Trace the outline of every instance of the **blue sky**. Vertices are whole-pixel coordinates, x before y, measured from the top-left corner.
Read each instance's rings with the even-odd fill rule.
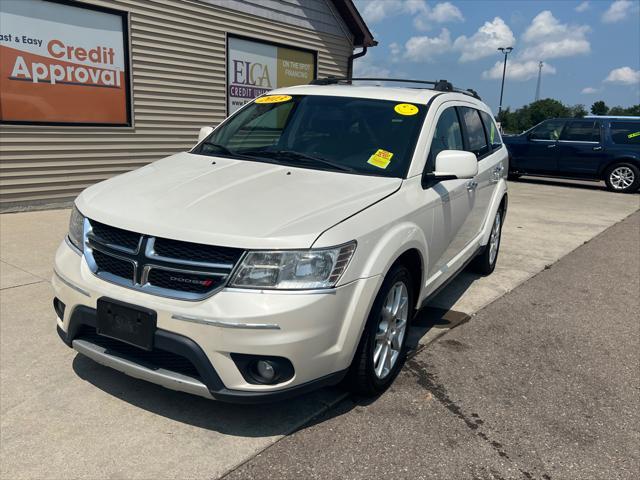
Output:
[[[541,93],[541,98],[552,97],[570,105],[585,104],[588,110],[594,101],[603,99],[609,106],[619,105],[626,106],[640,103],[640,0],[576,0],[536,1],[508,0],[496,1],[468,0],[435,1],[417,0],[356,0],[356,5],[380,44],[355,62],[355,75],[364,76],[411,78],[431,80],[445,78],[458,87],[476,89],[488,105],[497,113],[503,56],[497,51],[497,46],[514,46],[514,51],[509,56],[503,105],[515,108],[534,100],[539,60],[544,62]]]

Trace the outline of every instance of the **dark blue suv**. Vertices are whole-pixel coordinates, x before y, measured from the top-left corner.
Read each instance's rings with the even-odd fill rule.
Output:
[[[611,191],[628,193],[635,192],[640,186],[640,117],[602,117],[593,117],[546,120],[520,135],[502,137],[508,148],[510,156],[509,174],[512,179],[524,174],[593,180],[604,180]]]

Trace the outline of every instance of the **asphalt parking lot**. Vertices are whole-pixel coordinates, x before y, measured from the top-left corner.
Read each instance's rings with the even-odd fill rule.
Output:
[[[397,441],[435,442],[439,448],[424,446],[435,454],[420,459],[420,472],[437,471],[445,456],[442,444],[460,456],[460,465],[442,478],[509,478],[557,476],[553,466],[575,464],[576,479],[606,472],[579,470],[590,459],[577,453],[581,450],[602,453],[602,464],[620,464],[619,473],[638,466],[638,451],[620,447],[618,453],[596,448],[606,441],[625,444],[638,438],[637,407],[637,383],[628,383],[635,397],[625,390],[631,410],[635,399],[635,417],[615,401],[607,405],[596,395],[597,409],[579,408],[591,417],[556,418],[557,410],[542,408],[550,402],[578,402],[582,408],[597,391],[597,379],[608,380],[604,393],[614,390],[603,370],[600,374],[582,346],[598,346],[598,336],[582,343],[576,319],[572,324],[572,342],[562,341],[563,308],[583,307],[601,291],[591,291],[590,282],[601,281],[610,288],[620,279],[614,275],[592,279],[594,253],[577,257],[568,272],[554,278],[556,267],[530,281],[526,281],[613,225],[628,217],[640,207],[640,196],[608,193],[596,186],[572,186],[540,181],[510,183],[510,208],[504,229],[501,256],[495,273],[487,279],[464,273],[439,296],[432,306],[473,316],[464,326],[431,343],[453,325],[449,316],[434,322],[429,311],[422,313],[414,337],[426,347],[410,361],[399,381],[389,393],[368,406],[345,407],[346,397],[337,389],[327,389],[280,404],[252,407],[221,404],[145,384],[93,363],[64,346],[56,336],[49,281],[54,251],[66,232],[69,210],[54,210],[0,215],[0,383],[0,476],[8,478],[217,478],[231,471],[237,477],[274,475],[267,464],[254,463],[273,454],[288,456],[289,462],[301,458],[298,471],[307,476],[319,467],[306,464],[294,443],[302,433],[330,441],[336,422],[348,425],[376,423],[376,410],[404,412],[403,421],[381,423],[380,429],[397,429]],[[628,359],[627,347],[613,350],[615,342],[638,342],[637,327],[611,334],[622,322],[605,318],[606,312],[594,310],[586,320],[592,331],[602,330],[612,352],[610,361]],[[539,319],[549,331],[529,337],[522,318],[528,297],[519,297],[519,284],[543,281],[536,301],[550,304]],[[570,460],[553,457],[553,443],[543,429],[536,430],[533,419],[556,425],[561,437],[576,453]],[[412,420],[429,399],[434,408],[426,418],[438,431],[430,437],[412,435]],[[633,256],[633,235],[638,236],[637,222],[615,237],[631,236],[631,244],[615,240],[608,244],[612,251]],[[541,372],[514,355],[529,342],[543,350],[534,360],[546,366]],[[483,331],[483,315],[502,316],[516,312],[498,331]],[[542,390],[530,387],[532,397],[526,403],[520,398],[535,374],[544,379],[545,368],[550,375]],[[584,369],[568,370],[564,379],[552,368],[577,359],[584,362]],[[417,450],[411,460],[398,455],[398,472],[415,472]],[[578,300],[563,302],[561,286],[584,289]],[[491,385],[489,393],[477,398],[472,387],[478,376]],[[568,399],[571,385],[584,386],[584,397]],[[358,465],[356,459],[342,455],[326,462]],[[319,443],[307,446],[337,451],[340,445]],[[312,425],[278,443],[283,437],[312,421]],[[601,424],[617,426],[617,436],[609,429],[595,428]],[[564,384],[568,387],[554,392],[550,383]],[[326,478],[341,471],[322,468]],[[487,341],[477,349],[474,334]],[[487,459],[487,463],[472,464],[472,458]],[[500,299],[502,311],[492,311]],[[617,424],[624,414],[628,425]],[[257,460],[252,459],[278,441]],[[505,351],[495,359],[489,354]],[[608,263],[606,254],[597,261]],[[551,300],[544,295],[561,295]]]

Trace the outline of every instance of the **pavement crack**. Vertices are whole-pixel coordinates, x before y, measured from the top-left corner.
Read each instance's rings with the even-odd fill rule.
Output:
[[[3,259],[0,259],[0,263],[3,263],[19,270],[29,275],[40,279],[44,281],[48,281],[48,280],[32,272],[28,271],[21,267],[14,264]]]
[[[47,283],[47,281],[45,280],[40,280],[36,281],[24,284],[11,286],[2,288],[0,288],[0,291],[3,291],[18,288],[31,285],[43,283]]]
[[[438,380],[437,376],[430,372],[429,366],[422,363],[415,356],[407,360],[406,365],[406,370],[414,376],[420,386],[427,390],[449,411],[463,422],[473,433],[487,444],[501,457],[512,462],[525,479],[532,480],[538,478],[529,472],[517,466],[514,461],[508,454],[501,443],[490,438],[488,434],[481,430],[481,426],[486,423],[476,413],[466,414],[461,407],[452,400],[446,389]],[[551,480],[551,477],[545,473],[540,477],[545,480]]]

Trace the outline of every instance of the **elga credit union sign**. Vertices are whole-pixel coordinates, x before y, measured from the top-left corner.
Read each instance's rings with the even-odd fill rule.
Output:
[[[0,121],[11,123],[50,123],[126,125],[130,124],[126,41],[126,18],[122,13],[42,0],[1,0],[0,6]]]
[[[256,97],[276,88],[308,83],[316,77],[316,56],[314,52],[305,50],[279,46],[263,42],[244,39],[229,36],[228,40],[227,69],[228,76],[227,80],[228,114],[231,114]]]

